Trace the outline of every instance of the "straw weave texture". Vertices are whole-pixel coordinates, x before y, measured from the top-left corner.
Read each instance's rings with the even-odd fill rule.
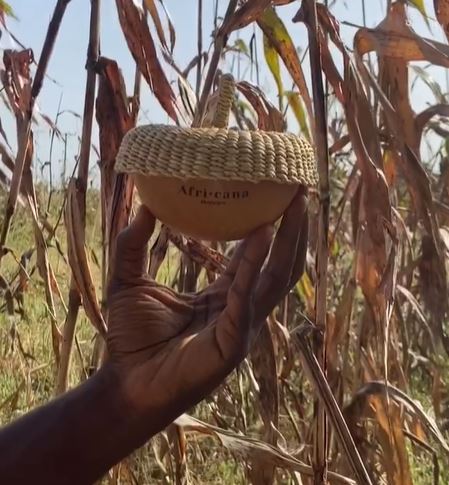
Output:
[[[313,187],[317,182],[317,173],[313,148],[307,141],[294,135],[285,133],[260,131],[247,131],[224,128],[183,128],[174,126],[154,124],[137,127],[126,134],[122,142],[116,161],[116,171],[123,172],[182,178],[202,178],[220,180],[235,180],[256,182],[266,180],[282,183],[297,183]]]
[[[214,116],[212,123],[212,126],[219,128],[224,128],[228,127],[229,118],[235,94],[236,87],[234,77],[228,74],[221,75],[218,92],[218,101]]]

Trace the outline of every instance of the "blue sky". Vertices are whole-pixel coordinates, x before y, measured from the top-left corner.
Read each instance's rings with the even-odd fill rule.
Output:
[[[84,66],[87,46],[90,2],[83,0],[72,0],[69,4],[47,74],[57,82],[57,85],[47,78],[38,101],[39,110],[54,119],[61,99],[61,109],[74,111],[81,114],[83,109],[85,74]],[[33,48],[36,58],[38,58],[55,1],[51,0],[9,0],[19,20],[9,20],[9,28],[24,44]],[[134,75],[134,64],[119,26],[114,0],[102,0],[101,35],[101,54],[115,59],[122,69],[130,94]],[[174,56],[179,66],[184,67],[196,53],[196,0],[165,0],[165,4],[171,15],[176,29],[177,39]],[[333,12],[339,20],[359,25],[363,24],[361,0],[337,0]],[[68,155],[68,167],[72,166],[77,151],[81,120],[65,113],[59,120],[60,131],[71,133]],[[142,109],[141,123],[166,122],[167,118],[145,85],[142,95]],[[299,1],[278,10],[297,46],[306,46],[306,31],[302,25],[292,23],[291,19],[298,9]],[[432,32],[429,31],[417,13],[411,12],[412,27],[426,36],[442,40],[443,36],[438,24],[433,20],[433,0],[426,0]],[[367,25],[374,26],[384,17],[386,0],[365,0]],[[36,152],[41,164],[49,159],[49,128],[42,124],[36,131]],[[204,46],[209,46],[213,15],[213,0],[204,0]],[[414,99],[419,110],[432,100],[431,92],[422,86]],[[276,92],[274,83],[267,71],[263,69],[261,79],[262,88],[274,98]],[[12,146],[14,141],[13,123],[4,107],[0,105],[0,117],[10,136]],[[54,144],[53,167],[54,174],[59,174],[61,170],[62,145],[58,142]],[[343,37],[350,47],[356,29],[342,24]],[[14,43],[5,34],[0,41],[1,48],[14,47]],[[442,82],[445,76],[442,70],[435,69],[431,73]],[[253,32],[251,27],[238,35],[247,40]],[[227,0],[219,0],[220,11],[223,12],[227,5]],[[289,128],[293,131],[298,130],[294,123]],[[93,154],[91,163],[95,164],[97,157]]]

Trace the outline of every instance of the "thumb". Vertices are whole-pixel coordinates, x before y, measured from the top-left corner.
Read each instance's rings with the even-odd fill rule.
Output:
[[[115,265],[113,273],[113,279],[128,279],[141,276],[145,273],[148,248],[148,243],[154,230],[155,224],[155,218],[147,208],[142,205],[139,209],[135,217],[129,226],[121,232],[117,238]]]

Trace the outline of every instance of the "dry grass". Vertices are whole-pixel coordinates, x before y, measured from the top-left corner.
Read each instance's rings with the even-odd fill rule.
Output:
[[[198,17],[198,56],[183,68],[171,57],[177,29],[167,18],[161,2],[146,0],[142,11],[132,2],[115,0],[125,40],[136,62],[134,89],[129,103],[117,62],[98,55],[98,1],[91,2],[90,54],[80,158],[76,179],[50,196],[46,186],[35,187],[31,168],[33,127],[32,112],[68,0],[59,0],[36,71],[28,51],[4,52],[2,101],[12,110],[17,122],[18,153],[12,154],[3,142],[0,147],[6,170],[1,172],[3,218],[0,244],[2,311],[0,318],[0,416],[5,423],[86,378],[101,363],[102,297],[113,261],[115,236],[127,224],[134,186],[128,177],[114,175],[114,160],[122,137],[137,121],[141,81],[146,81],[173,123],[196,125],[212,117],[210,100],[224,60],[236,56],[255,72],[265,61],[279,89],[276,103],[247,79],[239,79],[232,123],[243,129],[295,130],[284,121],[296,118],[302,134],[316,143],[321,184],[311,195],[309,256],[306,273],[286,300],[270,318],[249,358],[226,384],[193,411],[196,420],[186,417],[175,424],[188,438],[178,454],[173,451],[179,443],[172,427],[113,470],[105,483],[249,483],[260,484],[365,483],[400,485],[449,484],[449,392],[449,348],[447,267],[449,232],[448,147],[434,140],[448,138],[447,93],[421,69],[418,74],[433,87],[435,103],[419,114],[413,112],[410,80],[417,61],[449,68],[449,46],[415,34],[406,23],[410,3],[436,17],[448,37],[449,0],[434,0],[435,12],[425,1],[393,2],[384,22],[376,28],[359,28],[354,35],[354,51],[349,51],[340,38],[338,23],[326,4],[304,0],[294,21],[306,23],[309,35],[308,52],[301,60],[288,30],[277,14],[289,0],[230,2],[209,46],[205,46],[205,33],[213,28]],[[158,279],[183,291],[199,289],[220,266],[211,249],[161,227],[152,249],[151,271]],[[93,114],[99,127],[100,190],[87,190]],[[242,41],[228,45],[231,32],[254,27],[259,34],[250,50]],[[80,271],[90,272],[95,285],[95,294],[76,279]],[[308,82],[303,68],[310,61],[313,82]],[[178,86],[167,82],[176,72]],[[431,142],[433,154],[423,148]],[[78,314],[81,294],[84,304]],[[207,47],[209,56],[199,55]],[[230,248],[220,244],[223,254]],[[4,1],[0,8],[9,13]]]

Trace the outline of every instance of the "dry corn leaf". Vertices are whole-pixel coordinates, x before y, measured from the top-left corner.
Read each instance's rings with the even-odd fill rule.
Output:
[[[445,320],[445,315],[448,309],[447,294],[447,286],[445,264],[444,253],[436,250],[435,245],[435,241],[432,236],[426,234],[422,236],[421,247],[421,252],[418,263],[419,275],[419,287],[422,300],[426,308],[431,313],[431,328],[445,347],[446,352],[449,356],[449,342],[444,329],[446,324]]]
[[[255,462],[262,462],[269,463],[277,467],[301,473],[305,477],[313,477],[313,471],[312,467],[303,463],[285,452],[262,441],[242,435],[211,425],[185,414],[174,421],[179,425],[183,427],[186,432],[215,437],[219,440],[221,444],[231,451]],[[355,481],[338,474],[330,471],[328,477],[333,483],[337,483],[349,485],[356,485]]]
[[[247,99],[256,112],[258,117],[258,127],[260,130],[271,131],[283,131],[285,126],[285,121],[282,114],[268,99],[260,88],[245,81],[242,81],[236,84],[237,88]]]
[[[308,378],[325,409],[328,418],[332,426],[339,444],[345,457],[350,465],[352,473],[357,478],[357,483],[365,485],[371,485],[372,483],[349,429],[342,412],[333,394],[328,382],[308,340],[310,333],[317,330],[308,323],[304,323],[297,327],[294,332],[296,343],[300,352],[302,364]]]
[[[407,63],[410,55],[406,46],[402,45],[396,45],[394,39],[395,35],[399,37],[413,34],[407,23],[405,7],[403,4],[393,4],[387,14],[386,18],[367,36],[362,29],[357,32],[354,43],[356,51],[361,58],[367,51],[376,50],[379,61],[379,84],[385,97],[391,102],[401,121],[401,136],[408,145],[418,154],[419,146],[414,123],[414,115],[409,98],[409,75]],[[383,45],[384,35],[388,39]],[[359,62],[363,74],[364,66]],[[378,41],[380,45],[375,46],[374,41]],[[369,49],[365,44],[369,45],[374,40]],[[393,56],[390,51],[395,52]]]
[[[148,273],[150,278],[156,279],[159,269],[165,257],[168,247],[170,233],[170,229],[166,226],[162,224],[159,234],[150,251],[150,257]]]
[[[229,261],[224,255],[213,249],[192,238],[186,237],[188,238],[183,237],[180,233],[177,233],[169,229],[165,229],[168,233],[168,239],[180,250],[185,254],[187,254],[192,261],[203,267],[208,271],[219,274],[223,273]],[[161,235],[163,238],[163,232],[161,229]]]
[[[328,42],[326,42],[323,32],[319,32],[320,40],[322,60],[323,70],[329,82],[333,89],[334,94],[340,103],[344,105],[343,83],[344,81],[336,67],[331,55]],[[321,12],[321,9],[317,10]]]
[[[52,276],[52,272],[48,256],[47,245],[41,228],[39,224],[37,200],[31,171],[33,152],[33,133],[31,130],[30,135],[30,141],[27,149],[22,180],[22,185],[26,194],[26,197],[32,218],[35,242],[36,246],[36,264],[44,285],[47,309],[50,316],[52,340],[52,345],[56,363],[59,363],[60,355],[61,334],[57,325],[55,306],[53,297]]]
[[[186,78],[180,74],[178,77],[178,85],[180,100],[185,112],[184,116],[190,125],[194,117],[195,111],[197,104],[197,100],[195,92]]]
[[[8,190],[10,185],[10,179],[3,170],[4,169],[0,169],[0,183],[5,190]]]
[[[57,125],[53,122],[49,116],[43,113],[40,113],[37,107],[36,106],[35,111],[35,112],[40,115],[40,116],[50,128],[51,130],[56,136],[58,138],[61,140],[63,139],[63,135]]]
[[[250,359],[252,366],[254,376],[258,384],[258,399],[259,409],[264,425],[264,441],[274,446],[277,446],[277,435],[276,430],[279,426],[279,390],[275,351],[273,341],[273,337],[267,321],[263,326],[260,332],[256,343],[253,347],[250,353]],[[252,483],[263,485],[270,485],[274,482],[275,466],[269,463],[259,463],[255,462],[250,472],[250,476]]]
[[[171,16],[167,9],[163,0],[159,0],[166,17],[168,25],[170,38],[170,52],[173,53],[176,41],[176,32],[172,21]]]
[[[318,23],[319,21],[318,37],[321,53],[321,59],[323,70],[331,85],[334,90],[334,94],[340,103],[344,104],[344,96],[342,90],[343,81],[338,70],[335,65],[330,50],[330,45],[324,34],[328,34],[330,38],[340,50],[345,51],[343,43],[340,37],[339,24],[324,4],[316,3]],[[301,8],[292,20],[296,22],[303,22],[303,11]]]
[[[358,211],[356,227],[358,228],[356,269],[357,279],[370,305],[377,324],[378,336],[382,336],[387,324],[387,318],[393,295],[379,291],[381,283],[386,284],[385,279],[387,269],[388,255],[385,227],[392,227],[392,218],[388,186],[383,169],[383,161],[379,136],[371,107],[365,92],[359,72],[339,35],[338,24],[335,19],[325,7],[321,5],[319,19],[321,27],[327,31],[343,55],[344,67],[344,82],[340,83],[338,78],[330,77],[329,82],[339,82],[334,88],[342,91],[347,125],[353,148],[362,175],[361,198],[360,207]],[[327,60],[328,68],[332,60],[329,56]],[[395,288],[390,280],[388,287]],[[331,70],[335,72],[335,67]]]
[[[4,130],[3,125],[0,119],[0,133],[1,135],[4,139],[9,148],[11,148],[8,140],[6,132]]]
[[[386,396],[387,390],[390,398],[395,401],[406,409],[407,413],[420,421],[429,437],[432,437],[444,451],[447,456],[449,456],[449,445],[439,428],[432,417],[424,411],[421,405],[418,401],[412,399],[405,393],[393,385],[378,381],[371,381],[365,383],[360,389],[355,392],[350,403],[344,408],[347,410],[361,401],[372,395],[381,395]]]
[[[429,72],[426,68],[421,67],[413,64],[408,67],[410,67],[412,71],[416,73],[416,79],[422,80],[429,88],[437,101],[441,103],[445,103],[445,95],[443,92],[442,88],[435,79]],[[411,84],[411,90],[413,93],[414,87],[415,89],[416,80]]]
[[[416,135],[420,145],[422,139],[425,127],[431,120],[435,116],[449,117],[449,104],[437,104],[429,107],[425,109],[415,117],[415,121]]]
[[[378,439],[382,449],[381,460],[388,479],[388,484],[395,485],[412,485],[412,480],[405,439],[402,427],[402,418],[399,407],[394,402],[388,406],[385,399],[378,396],[370,396],[369,400],[378,424],[379,424]]]
[[[358,53],[362,55],[375,50],[380,57],[387,57],[393,59],[399,59],[403,61],[422,61],[426,60],[440,66],[449,67],[449,46],[445,44],[429,39],[420,36],[413,31],[408,22],[404,22],[405,12],[405,5],[399,2],[394,2],[391,6],[386,18],[374,29],[363,28],[359,29],[354,40],[354,45]]]
[[[95,289],[87,258],[86,249],[83,242],[78,236],[83,230],[83,225],[78,203],[78,197],[77,180],[73,178],[70,180],[67,191],[67,202],[65,212],[65,217],[67,232],[68,257],[73,277],[75,281],[79,292],[82,297],[82,304],[89,319],[98,332],[104,336],[106,333],[106,325],[99,307]]]
[[[159,13],[156,6],[155,0],[144,0],[147,8],[150,14],[154,24],[160,41],[162,45],[166,50],[168,52],[172,55],[176,40],[176,34],[175,29],[172,22],[167,10],[162,0],[158,0],[163,9],[167,19],[169,32],[170,36],[170,46],[168,45]]]
[[[429,275],[433,283],[422,286],[422,294],[427,307],[433,315],[436,327],[443,341],[445,340],[441,322],[447,309],[447,294],[446,273],[442,255],[440,237],[434,207],[429,177],[420,162],[420,148],[421,134],[418,130],[415,115],[410,104],[408,81],[408,61],[416,59],[417,55],[412,48],[422,44],[422,39],[413,32],[409,26],[404,4],[393,3],[382,23],[367,36],[362,28],[357,34],[355,44],[361,56],[367,50],[375,49],[379,57],[380,75],[380,86],[361,60],[358,64],[368,84],[374,91],[382,106],[385,120],[391,134],[390,148],[399,154],[395,159],[401,163],[401,171],[413,196],[413,200],[429,236],[423,239],[423,256],[422,263],[430,272],[422,275],[425,280]],[[422,52],[430,62],[438,63],[449,60],[445,55],[428,49],[422,49]],[[395,44],[395,37],[420,39],[420,41]],[[388,40],[383,43],[386,33]],[[395,54],[390,53],[394,50]]]
[[[335,75],[336,67],[330,67],[333,63],[331,56],[327,55],[323,67],[331,72],[330,82],[336,82],[335,90],[341,90],[346,121],[353,148],[361,173],[360,198],[353,199],[352,207],[357,203],[358,207],[353,214],[356,218],[353,222],[356,238],[356,279],[362,290],[370,309],[370,313],[374,320],[374,334],[378,345],[376,354],[382,363],[385,381],[388,379],[388,350],[390,317],[393,309],[395,285],[398,262],[396,255],[396,238],[392,218],[389,189],[384,171],[380,140],[373,109],[366,94],[362,81],[362,76],[340,37],[338,23],[326,7],[321,4],[319,19],[322,32],[319,36],[322,47],[325,42],[324,32],[327,32],[343,56],[344,72],[344,83],[339,81],[340,76]],[[365,331],[361,346],[366,340],[369,333]]]
[[[36,247],[36,264],[40,275],[44,283],[46,303],[51,322],[52,344],[56,362],[59,362],[61,334],[58,329],[50,275],[52,273],[49,262],[46,242],[41,228],[39,224],[38,208],[32,173],[32,165],[34,146],[33,133],[30,129],[27,134],[26,119],[31,100],[32,83],[30,65],[35,60],[31,50],[24,50],[19,52],[5,50],[3,59],[5,68],[0,74],[11,106],[16,119],[19,145],[24,147],[23,169],[20,185],[20,192],[24,195],[31,213]],[[5,148],[2,152],[4,161],[13,166],[13,172],[17,169],[17,164],[11,160],[6,160],[10,157]],[[11,193],[13,188],[11,185]]]
[[[352,274],[344,286],[343,294],[338,304],[335,312],[336,328],[334,339],[329,339],[329,344],[333,345],[329,350],[329,360],[336,362],[337,360],[337,356],[336,352],[338,343],[342,341],[349,333],[351,322],[352,312],[356,290],[356,284]]]
[[[167,427],[166,432],[169,448],[174,458],[175,464],[174,482],[178,485],[190,485],[191,483],[189,471],[187,463],[187,441],[183,427],[176,424],[177,423],[172,423]]]
[[[247,0],[241,7],[236,10],[229,20],[229,21],[224,24],[221,29],[224,33],[228,34],[235,30],[240,29],[248,25],[258,19],[259,17],[264,11],[270,5],[272,0]]]
[[[2,161],[5,166],[13,173],[15,161],[14,163],[13,158],[13,157],[8,149],[1,142],[0,144],[0,156],[2,157]]]
[[[268,320],[272,335],[276,337],[274,340],[276,344],[275,349],[276,351],[275,356],[277,360],[278,373],[279,379],[283,382],[287,379],[294,368],[295,364],[295,357],[290,338],[290,334],[287,328],[272,315],[268,319]],[[288,305],[288,297],[286,303],[284,304]]]
[[[8,105],[13,111],[16,117],[23,117],[30,103],[32,86],[31,85],[30,67],[34,60],[34,55],[32,50],[28,49],[20,51],[5,49],[3,53],[3,62],[4,68],[0,72],[0,76],[8,101]]]
[[[129,48],[142,74],[161,105],[170,117],[176,122],[177,118],[175,103],[175,96],[171,87],[158,59],[154,43],[144,14],[134,1],[122,0],[116,0],[117,9],[120,22],[123,32]]]
[[[125,84],[120,69],[115,61],[103,57],[98,60],[99,82],[98,94],[96,101],[96,116],[99,127],[101,187],[102,198],[102,232],[104,236],[103,255],[104,261],[108,261],[108,271],[110,272],[114,265],[116,237],[127,225],[132,207],[133,185],[132,178],[125,174],[116,174],[114,170],[116,156],[124,135],[136,124],[127,99]]]
[[[418,302],[413,294],[410,290],[403,286],[398,284],[396,288],[398,292],[402,294],[409,302],[411,306],[414,310],[416,314],[423,323],[424,325],[428,325],[426,318],[423,311],[420,306],[419,302]]]

